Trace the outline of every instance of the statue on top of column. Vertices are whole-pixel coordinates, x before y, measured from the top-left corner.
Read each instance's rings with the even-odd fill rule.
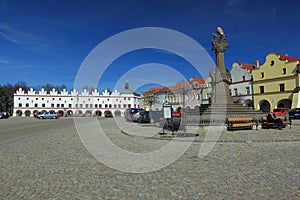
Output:
[[[222,28],[221,27],[217,27],[217,33],[212,33],[213,35],[212,46],[212,50],[213,50],[217,53],[224,53],[228,46],[228,44],[226,40],[226,36]]]

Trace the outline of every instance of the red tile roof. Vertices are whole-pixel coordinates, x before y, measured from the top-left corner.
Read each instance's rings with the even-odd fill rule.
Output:
[[[166,92],[171,91],[178,90],[183,88],[189,84],[188,82],[182,81],[180,82],[174,86],[167,87],[161,88],[152,88],[145,92],[142,92],[145,94],[153,92],[154,93]],[[194,80],[202,84],[205,83],[205,79],[201,78],[195,78],[193,77]]]
[[[251,73],[254,68],[255,70],[255,65],[253,64],[248,64],[240,62],[237,62],[240,64],[241,68],[249,70]]]
[[[204,84],[205,83],[205,79],[201,78],[193,78],[194,80],[200,82],[198,83]]]
[[[292,61],[296,61],[300,62],[300,58],[294,58],[284,55],[280,55],[279,58],[281,60],[291,62]]]

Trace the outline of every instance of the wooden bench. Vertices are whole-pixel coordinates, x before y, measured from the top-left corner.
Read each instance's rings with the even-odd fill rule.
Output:
[[[252,130],[254,125],[255,127],[256,125],[256,130],[258,129],[258,125],[257,121],[256,121],[252,118],[243,117],[240,117],[236,118],[227,118],[226,122],[227,128],[227,130],[237,130],[239,129]]]
[[[263,116],[262,119],[262,129],[277,128],[278,128],[278,126],[275,122],[271,122],[267,120],[267,116]],[[288,121],[284,115],[279,115],[275,117],[278,118],[282,120],[282,121],[285,126],[289,125],[290,129],[292,125],[292,124],[291,120]]]

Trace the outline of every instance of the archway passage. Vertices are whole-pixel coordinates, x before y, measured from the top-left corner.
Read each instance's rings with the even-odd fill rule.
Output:
[[[64,111],[60,110],[57,112],[59,116],[60,117],[64,116]]]
[[[90,117],[92,116],[92,111],[91,110],[87,110],[85,113],[85,116]]]
[[[292,100],[288,99],[283,99],[279,101],[278,100],[277,107],[278,108],[291,108]]]
[[[121,116],[121,112],[122,111],[118,110],[114,112],[114,116],[119,117]]]
[[[249,99],[248,99],[244,101],[243,105],[248,108],[254,108],[254,104],[253,100]]]
[[[98,110],[95,111],[96,116],[102,116],[102,112]]]
[[[16,113],[17,116],[22,116],[22,114],[23,114],[21,110],[17,110]]]
[[[262,100],[259,104],[260,110],[264,112],[269,112],[270,111],[270,107],[271,107],[269,102],[266,100]]]
[[[110,110],[106,110],[105,112],[104,110],[104,116],[107,117],[113,117],[112,112]]]
[[[28,117],[31,115],[31,112],[28,110],[25,111],[25,116]]]
[[[68,110],[66,114],[66,116],[73,116],[73,114],[72,110]]]
[[[76,110],[75,115],[76,116],[82,116],[82,114],[83,114],[81,110]]]

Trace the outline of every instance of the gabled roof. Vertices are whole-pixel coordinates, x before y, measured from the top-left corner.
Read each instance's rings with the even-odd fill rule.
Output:
[[[251,73],[254,68],[255,70],[255,65],[253,64],[249,64],[243,63],[239,61],[240,62],[238,62],[241,68],[248,70],[249,70]]]

